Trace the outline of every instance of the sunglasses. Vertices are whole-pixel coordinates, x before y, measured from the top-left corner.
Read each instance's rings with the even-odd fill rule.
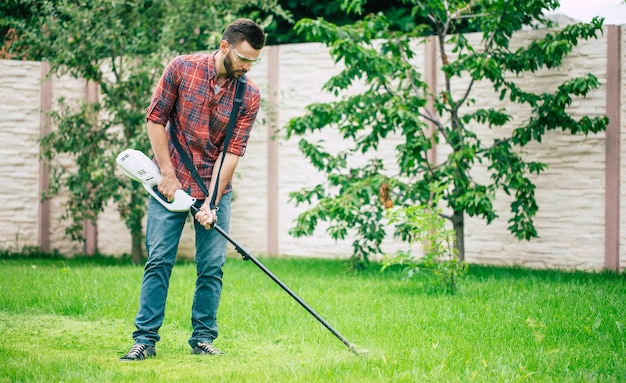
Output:
[[[248,58],[239,53],[236,49],[232,44],[229,44],[230,48],[235,54],[236,61],[237,61],[245,65],[246,64],[251,64],[249,65],[254,66],[256,65],[261,61],[261,57],[260,56],[255,59]]]

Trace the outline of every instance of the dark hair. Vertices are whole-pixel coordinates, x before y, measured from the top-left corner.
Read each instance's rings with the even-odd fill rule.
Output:
[[[245,40],[255,49],[259,50],[263,48],[265,44],[265,35],[261,26],[249,19],[243,18],[239,18],[227,26],[222,39],[231,44],[235,45]]]

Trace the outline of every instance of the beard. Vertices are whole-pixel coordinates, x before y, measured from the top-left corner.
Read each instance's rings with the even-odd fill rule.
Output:
[[[231,58],[230,54],[225,56],[223,62],[227,74],[227,78],[238,79],[242,76],[248,71],[244,70],[246,69],[234,70],[233,60]]]

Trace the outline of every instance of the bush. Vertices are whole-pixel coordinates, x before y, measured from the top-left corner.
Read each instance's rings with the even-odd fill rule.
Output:
[[[454,293],[456,289],[456,282],[457,278],[466,274],[467,270],[467,264],[459,259],[455,247],[456,236],[454,230],[446,227],[447,220],[442,216],[442,209],[437,206],[445,186],[433,187],[431,205],[415,205],[392,208],[387,211],[389,223],[396,225],[396,236],[400,236],[410,246],[416,243],[421,243],[423,251],[423,257],[415,256],[410,249],[397,251],[395,255],[385,255],[383,259],[382,270],[392,266],[399,265],[403,266],[406,277],[410,278],[419,272],[426,272],[433,276],[436,282],[446,291]]]

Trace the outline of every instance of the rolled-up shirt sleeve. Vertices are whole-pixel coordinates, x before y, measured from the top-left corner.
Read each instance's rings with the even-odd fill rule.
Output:
[[[244,110],[237,120],[229,146],[227,150],[229,152],[240,156],[244,156],[250,134],[260,107],[260,101],[261,97],[259,92],[256,88],[249,86],[244,97]],[[223,151],[223,146],[219,149]]]
[[[181,62],[181,55],[170,61],[162,75],[153,94],[150,106],[146,109],[147,113],[146,119],[153,122],[164,126],[167,124],[170,114],[178,95],[178,85],[180,82],[179,70]]]

